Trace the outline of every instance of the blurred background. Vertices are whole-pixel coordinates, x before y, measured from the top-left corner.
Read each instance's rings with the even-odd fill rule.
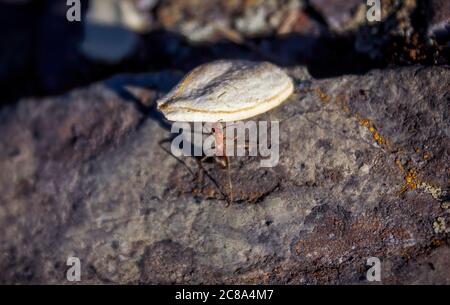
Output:
[[[353,0],[111,0],[81,0],[81,21],[68,22],[66,15],[71,6],[64,0],[0,0],[0,81],[1,87],[0,100],[2,104],[13,102],[22,97],[54,95],[123,72],[145,72],[166,69],[186,71],[199,64],[219,58],[237,58],[272,61],[282,66],[305,65],[315,78],[364,73],[370,69],[402,65],[449,65],[449,44],[450,0],[421,1],[417,0],[381,0],[381,22],[370,22],[366,20],[367,1]]]

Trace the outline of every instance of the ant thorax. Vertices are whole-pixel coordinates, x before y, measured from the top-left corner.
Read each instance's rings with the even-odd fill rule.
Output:
[[[279,157],[279,121],[250,121],[226,122],[203,122],[188,123],[186,122],[176,122],[172,124],[171,132],[178,134],[173,139],[171,145],[171,151],[174,156],[217,157],[244,157],[242,156],[262,157],[260,164],[261,167],[273,167],[278,163]]]

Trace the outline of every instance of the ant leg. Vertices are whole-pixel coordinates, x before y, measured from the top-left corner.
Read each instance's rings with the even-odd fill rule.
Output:
[[[227,203],[228,201],[228,197],[225,192],[222,191],[217,182],[207,171],[203,166],[202,162],[209,156],[206,156],[201,159],[195,158],[194,158],[197,162],[198,165],[200,169],[200,172],[209,178],[213,184],[222,196],[227,199]],[[171,151],[165,148],[162,144],[164,143],[171,142],[171,138],[167,138],[162,140],[158,142],[158,144],[161,148],[164,151],[174,158],[179,162],[185,166],[192,176],[193,178],[197,178],[195,174],[185,162],[171,153]]]
[[[229,160],[228,156],[225,155],[225,159],[227,166],[227,168],[228,182],[230,190],[229,200],[228,204],[231,204],[229,203],[233,202],[233,188],[231,178],[230,160]]]
[[[214,157],[214,161],[218,163],[222,168],[222,169],[226,169],[227,167],[227,163],[225,157],[221,158],[222,157]]]
[[[228,197],[224,191],[220,188],[218,183],[208,172],[204,167],[201,160],[200,160],[196,158],[197,163],[202,173],[203,173],[208,177],[219,192],[227,201],[228,203]]]
[[[185,166],[192,176],[193,177],[195,178],[195,174],[194,173],[186,163],[181,159],[172,154],[172,152],[164,147],[162,144],[164,143],[171,142],[171,140],[169,137],[158,142],[158,146],[159,145],[161,149],[174,158],[180,163]]]
[[[212,157],[210,156],[204,156],[199,159],[201,160],[199,161],[204,162],[210,158]]]

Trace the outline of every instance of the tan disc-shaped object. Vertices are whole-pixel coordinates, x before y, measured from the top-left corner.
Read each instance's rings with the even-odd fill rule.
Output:
[[[255,62],[240,60],[220,60],[199,66],[186,75],[178,85],[157,102],[158,108],[169,121],[200,122],[223,122],[243,120],[258,115],[278,106],[292,94],[294,88],[292,79],[280,68],[268,62]]]

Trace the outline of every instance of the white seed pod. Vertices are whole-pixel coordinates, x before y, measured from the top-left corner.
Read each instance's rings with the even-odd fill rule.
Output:
[[[186,75],[183,80],[165,96],[157,102],[158,108],[169,121],[200,122],[223,122],[243,120],[258,115],[278,106],[291,95],[294,89],[293,81],[282,69],[268,62],[255,62],[240,60],[220,60],[199,66]]]

